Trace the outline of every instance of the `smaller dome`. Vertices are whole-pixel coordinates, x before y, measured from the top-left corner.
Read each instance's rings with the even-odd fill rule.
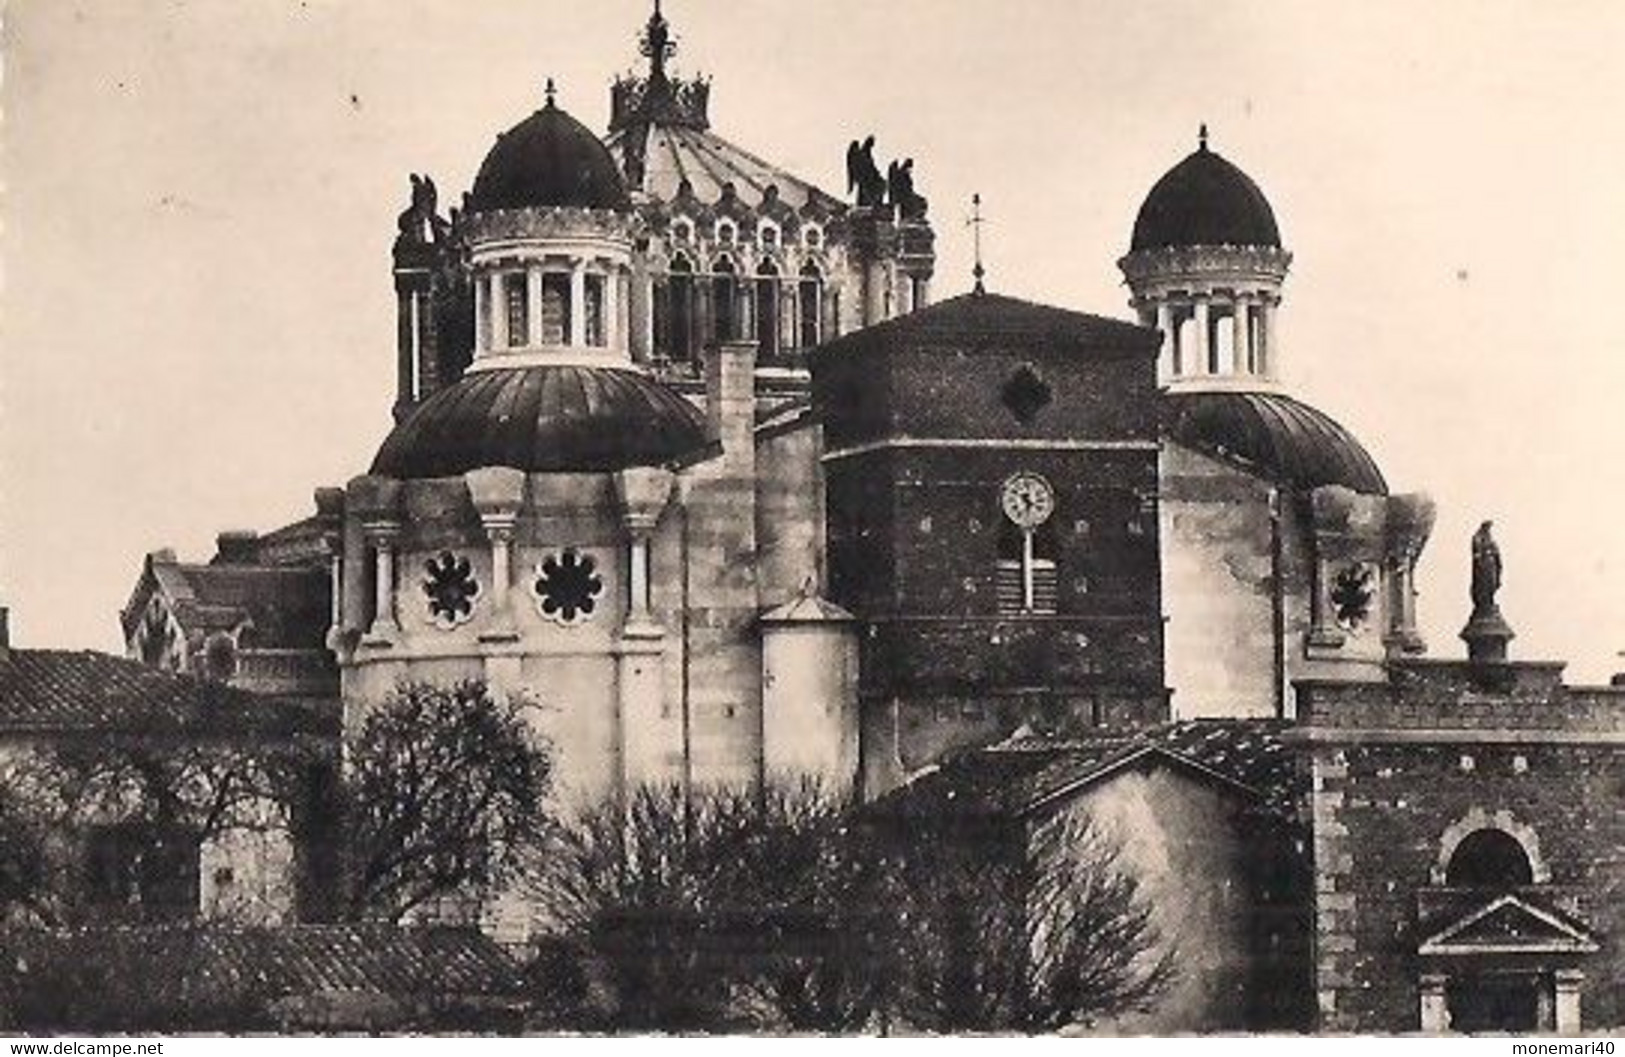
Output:
[[[499,136],[476,176],[470,196],[469,208],[474,211],[547,207],[568,207],[625,211],[631,208],[628,190],[615,161],[598,137],[554,103],[550,95],[546,106]]]
[[[1205,127],[1199,148],[1157,181],[1140,208],[1133,230],[1131,252],[1175,247],[1206,246],[1258,246],[1280,248],[1282,242],[1270,203],[1256,183],[1239,168],[1207,147]]]
[[[370,473],[398,479],[449,477],[482,467],[501,466],[529,472],[611,472],[634,466],[662,465],[701,448],[707,440],[704,416],[699,409],[669,387],[635,370],[616,368],[552,365],[473,372],[432,396],[395,427],[379,449]]]
[[[1164,393],[1161,399],[1164,436],[1178,444],[1239,465],[1283,487],[1306,492],[1325,485],[1341,485],[1363,494],[1386,495],[1389,489],[1379,468],[1367,451],[1349,431],[1323,412],[1285,395],[1262,392],[1205,391]]]

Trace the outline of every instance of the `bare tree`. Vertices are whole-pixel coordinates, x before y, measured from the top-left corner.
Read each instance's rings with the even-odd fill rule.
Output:
[[[578,960],[573,975],[558,945],[548,949],[551,978],[576,980],[576,1026],[630,1030],[741,1030],[766,1027],[843,1032],[895,1026],[924,1031],[1047,1031],[1145,1007],[1160,994],[1173,970],[1131,876],[1119,867],[1111,843],[1078,820],[1062,817],[1036,827],[1008,817],[935,817],[905,821],[855,811],[809,786],[770,785],[764,790],[708,789],[685,798],[678,788],[641,789],[568,825],[552,854],[542,891],[552,922]],[[599,1003],[582,1009],[597,978]]]
[[[345,913],[353,917],[398,921],[413,910],[444,896],[481,897],[490,889],[520,877],[548,827],[544,804],[552,782],[551,754],[525,717],[532,706],[521,700],[499,700],[477,681],[450,688],[421,684],[405,684],[367,716],[357,736],[347,745],[343,795],[345,808],[348,879]]]
[[[0,824],[27,838],[0,856],[0,871],[29,881],[33,893],[28,908],[35,923],[60,926],[104,919],[111,908],[90,898],[92,833],[122,830],[146,835],[151,847],[132,849],[139,862],[165,858],[171,864],[163,906],[141,902],[152,892],[131,892],[136,903],[118,910],[141,919],[154,915],[189,916],[197,911],[196,873],[201,849],[233,832],[283,832],[295,847],[301,825],[321,810],[310,801],[314,775],[332,769],[334,748],[319,738],[183,737],[110,732],[93,739],[67,737],[18,752],[7,769],[0,813],[11,818]]]
[[[547,949],[547,976],[574,979],[576,1007],[562,1015],[577,1026],[634,1030],[696,1031],[773,1026],[804,1030],[852,1030],[869,1017],[868,985],[852,959],[844,958],[839,912],[849,888],[846,806],[809,782],[753,788],[712,787],[685,794],[676,786],[638,788],[621,801],[606,802],[569,823],[549,850],[548,867],[539,879],[538,896],[559,939]],[[584,1002],[589,976],[601,983],[598,1005]]]
[[[1172,980],[1174,954],[1162,944],[1133,875],[1120,867],[1114,844],[1078,817],[1061,816],[1033,826],[1002,816],[961,816],[911,824],[908,838],[885,840],[873,898],[892,909],[870,922],[892,982],[883,1004],[889,1022],[928,1032],[1047,1032],[1149,1007]]]
[[[37,813],[31,811],[20,783],[12,767],[0,767],[0,928],[49,920],[50,895],[45,826]]]

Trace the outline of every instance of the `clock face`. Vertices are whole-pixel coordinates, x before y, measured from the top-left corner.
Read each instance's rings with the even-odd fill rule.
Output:
[[[1001,505],[1006,516],[1019,527],[1026,529],[1034,528],[1044,523],[1054,512],[1055,498],[1053,489],[1043,477],[1033,473],[1023,472],[1014,475],[1005,481],[1001,491]]]

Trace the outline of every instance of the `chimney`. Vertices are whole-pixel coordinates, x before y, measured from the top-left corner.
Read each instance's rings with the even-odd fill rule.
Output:
[[[756,344],[754,340],[722,342],[705,350],[704,369],[706,388],[706,408],[709,431],[722,445],[724,463],[748,477],[755,477],[755,370]]]
[[[226,530],[217,534],[217,552],[210,564],[239,566],[259,564],[258,533],[252,530]]]
[[[11,655],[9,636],[9,608],[5,606],[0,606],[0,662],[9,661]]]

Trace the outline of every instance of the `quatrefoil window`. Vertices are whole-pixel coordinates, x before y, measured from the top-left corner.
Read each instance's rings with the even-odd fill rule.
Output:
[[[1365,564],[1352,564],[1341,569],[1334,578],[1331,591],[1331,600],[1334,606],[1336,619],[1339,625],[1346,630],[1355,631],[1369,619],[1374,593],[1372,582],[1373,570]]]
[[[560,554],[547,557],[537,567],[538,575],[532,586],[542,616],[561,624],[572,625],[586,621],[593,615],[604,586],[602,577],[595,571],[596,563],[590,555],[581,554],[573,549],[566,549]]]
[[[1052,399],[1051,389],[1031,364],[1023,363],[1017,367],[1005,381],[1000,392],[1001,402],[1024,424],[1030,424],[1036,416]]]
[[[468,558],[444,550],[440,555],[425,562],[425,577],[422,585],[428,604],[428,620],[445,629],[453,628],[471,619],[480,587]]]

